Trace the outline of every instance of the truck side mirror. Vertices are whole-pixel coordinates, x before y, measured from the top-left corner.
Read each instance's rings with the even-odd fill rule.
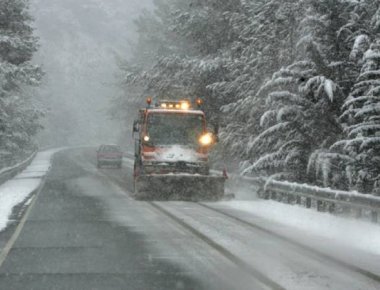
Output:
[[[219,133],[219,125],[218,124],[214,124],[213,127],[213,132],[215,136],[216,134],[216,137]]]
[[[219,142],[219,134],[218,136],[219,132],[219,126],[218,124],[214,124],[213,127],[213,132],[214,138],[216,143]]]
[[[133,124],[133,133],[139,132],[139,124],[137,120],[135,120]]]

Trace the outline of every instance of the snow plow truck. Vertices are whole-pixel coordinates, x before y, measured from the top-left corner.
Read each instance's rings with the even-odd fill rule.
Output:
[[[152,105],[152,99],[148,97],[146,108],[140,109],[138,119],[133,122],[133,133],[135,140],[134,181],[134,195],[136,199],[153,200],[218,200],[224,196],[224,186],[226,174],[215,175],[210,173],[208,153],[216,141],[217,132],[211,132],[207,130],[205,114],[200,108],[202,102],[199,98],[195,101],[198,108],[194,108],[190,101],[186,100],[172,101],[161,100]]]

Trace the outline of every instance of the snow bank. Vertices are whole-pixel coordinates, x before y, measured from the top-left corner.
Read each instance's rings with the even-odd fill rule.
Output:
[[[232,201],[218,203],[224,207],[236,209],[250,213],[255,216],[290,228],[328,240],[332,241],[350,248],[354,248],[380,256],[380,226],[375,224],[371,224],[367,222],[339,217],[326,213],[317,212],[297,206],[293,206],[279,203],[274,201],[258,200],[256,201]]]
[[[5,228],[14,207],[24,201],[33,191],[37,189],[41,182],[43,177],[46,175],[50,167],[50,162],[51,158],[56,152],[62,149],[54,149],[38,153],[30,165],[23,171],[12,179],[6,182],[0,186],[0,232]]]

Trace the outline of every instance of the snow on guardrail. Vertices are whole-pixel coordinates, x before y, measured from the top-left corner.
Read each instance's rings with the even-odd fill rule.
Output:
[[[234,175],[233,178],[237,178],[238,180],[246,183],[253,184],[259,188],[259,197],[266,199],[278,200],[283,202],[290,203],[294,202],[294,196],[297,204],[304,204],[306,208],[311,208],[312,204],[312,201],[316,201],[316,206],[318,211],[323,211],[327,210],[332,213],[336,211],[336,205],[356,211],[356,216],[359,217],[362,215],[362,210],[369,210],[371,213],[371,219],[374,223],[378,221],[378,215],[380,211],[380,197],[368,194],[365,194],[354,191],[348,191],[336,190],[329,188],[323,188],[316,186],[306,184],[302,184],[284,181],[277,181],[272,179],[257,177],[238,176]],[[301,197],[304,199],[304,203],[302,203]]]
[[[31,155],[24,160],[10,167],[7,167],[0,170],[0,184],[2,184],[6,181],[10,179],[18,173],[25,169],[32,161],[36,155],[38,151],[34,151]]]

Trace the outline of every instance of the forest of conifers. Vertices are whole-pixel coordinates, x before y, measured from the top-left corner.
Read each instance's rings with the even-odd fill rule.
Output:
[[[121,64],[125,94],[118,102],[119,108],[142,105],[144,96],[194,98],[200,96],[205,99],[205,109],[209,118],[220,126],[220,143],[217,150],[239,162],[241,173],[250,175],[269,176],[274,178],[369,193],[380,194],[380,1],[374,0],[155,0],[155,11],[142,13],[136,21],[140,40],[133,45],[134,57]]]

